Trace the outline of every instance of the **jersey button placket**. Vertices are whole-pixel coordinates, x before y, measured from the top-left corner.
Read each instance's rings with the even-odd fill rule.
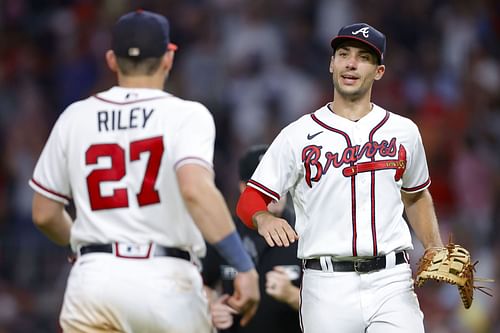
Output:
[[[356,202],[357,240],[357,244],[358,250],[366,250],[366,244],[371,244],[370,212],[370,186],[368,186],[370,177],[370,172],[363,172],[355,175],[356,189]],[[353,142],[353,146],[363,147],[367,140],[364,136],[362,126],[358,123],[354,123],[352,134]],[[368,296],[364,294],[367,292],[367,290],[361,292],[362,300]],[[361,159],[355,162],[355,164],[368,161],[365,159]]]

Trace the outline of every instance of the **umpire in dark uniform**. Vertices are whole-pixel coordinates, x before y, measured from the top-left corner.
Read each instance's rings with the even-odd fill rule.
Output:
[[[244,327],[239,326],[239,318],[232,318],[236,314],[225,303],[227,296],[232,294],[233,279],[236,271],[223,260],[211,246],[207,245],[207,254],[203,261],[203,277],[206,286],[222,295],[211,302],[212,315],[215,327],[221,332],[288,333],[301,332],[299,321],[299,286],[302,274],[301,263],[297,256],[297,241],[288,247],[269,247],[263,238],[254,230],[250,229],[235,217],[237,229],[242,239],[244,246],[254,261],[260,279],[259,284],[261,295],[261,301],[255,317]],[[260,160],[267,149],[268,145],[258,145],[251,147],[239,161],[240,191],[244,190],[246,183],[251,177]],[[286,198],[282,201],[271,204],[273,213],[284,218],[288,221],[294,221],[293,210],[286,203]]]

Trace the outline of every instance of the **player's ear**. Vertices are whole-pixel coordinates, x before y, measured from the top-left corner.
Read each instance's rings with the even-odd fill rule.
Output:
[[[174,57],[175,52],[172,50],[168,51],[163,55],[162,61],[162,65],[163,67],[166,71],[170,71],[173,65]]]
[[[379,65],[376,70],[375,78],[373,79],[377,80],[380,80],[383,76],[385,72],[385,65]]]
[[[106,62],[108,66],[112,72],[117,73],[118,71],[118,66],[116,58],[116,56],[113,51],[114,50],[108,50],[105,55],[106,61]]]
[[[332,54],[330,63],[329,68],[329,72],[333,74],[334,70],[333,63],[334,65],[334,54],[333,56]]]

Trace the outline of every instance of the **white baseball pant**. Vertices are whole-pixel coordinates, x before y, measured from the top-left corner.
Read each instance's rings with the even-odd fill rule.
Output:
[[[80,257],[72,269],[69,277],[60,318],[60,323],[65,333],[82,332],[142,332],[207,333],[211,331],[211,322],[207,298],[204,293],[202,279],[195,265],[186,260],[169,257],[152,257],[148,259],[137,259],[119,258],[107,253],[91,253]]]
[[[410,265],[403,263],[393,267],[369,273],[343,272],[328,272],[305,268],[301,293],[301,321],[304,333],[320,333],[331,332],[354,333],[424,333],[423,314],[420,309],[416,294],[414,293]]]

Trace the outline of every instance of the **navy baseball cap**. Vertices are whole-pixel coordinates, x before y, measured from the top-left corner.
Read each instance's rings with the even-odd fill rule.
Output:
[[[369,25],[365,23],[356,23],[354,24],[348,25],[341,28],[338,33],[337,36],[332,39],[331,44],[334,52],[341,43],[347,40],[356,40],[365,44],[371,48],[376,54],[379,60],[379,64],[383,64],[384,60],[384,56],[386,48],[386,39],[385,35],[376,29]]]
[[[246,181],[250,179],[258,165],[263,156],[268,149],[268,145],[263,144],[251,146],[241,158],[239,161],[239,176],[241,181]]]
[[[155,57],[161,57],[167,50],[177,50],[177,46],[170,42],[170,29],[168,20],[164,16],[151,12],[142,10],[138,10],[121,16],[112,29],[112,49],[118,57],[125,57],[137,59],[141,59]]]

